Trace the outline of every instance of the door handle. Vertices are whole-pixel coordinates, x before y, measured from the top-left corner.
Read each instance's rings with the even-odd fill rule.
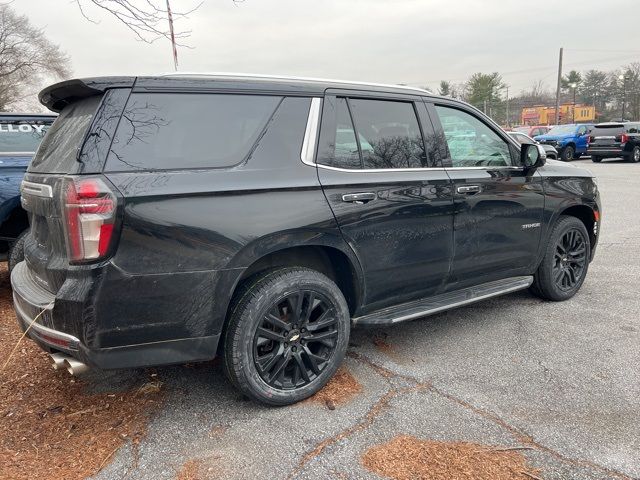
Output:
[[[465,194],[473,194],[477,193],[481,191],[481,187],[478,185],[466,185],[464,186],[458,186],[456,190],[458,192],[456,193]]]
[[[372,192],[363,192],[359,193],[346,194],[342,195],[342,202],[349,202],[359,204],[363,204],[373,200],[376,198],[376,193]]]

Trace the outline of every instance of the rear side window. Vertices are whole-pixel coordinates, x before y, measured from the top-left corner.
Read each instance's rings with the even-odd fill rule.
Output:
[[[65,107],[46,134],[35,156],[31,162],[28,171],[39,173],[68,173],[74,170],[79,148],[80,148],[95,113],[101,100],[102,96],[92,96],[73,103]]]
[[[219,94],[190,94],[133,93],[130,97],[119,124],[106,165],[107,171],[158,170],[229,167],[238,164],[245,160],[283,97],[271,96]]]
[[[365,169],[379,169],[416,168],[429,167],[420,129],[414,108],[412,103],[407,102],[355,99],[349,100],[362,156],[363,165]]]
[[[14,121],[4,121],[0,118],[0,154],[13,153],[29,153],[33,154],[37,149],[50,125],[51,121],[46,122],[42,121],[28,121],[24,120]]]

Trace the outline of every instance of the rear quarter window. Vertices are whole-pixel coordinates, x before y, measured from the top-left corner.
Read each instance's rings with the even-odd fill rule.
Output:
[[[245,160],[281,101],[283,97],[255,95],[172,93],[133,93],[127,103],[120,121],[105,167],[106,171],[197,169],[231,167]]]
[[[43,173],[69,173],[75,170],[79,150],[96,111],[101,100],[102,96],[92,96],[73,103],[64,108],[45,136],[28,168],[28,172]]]

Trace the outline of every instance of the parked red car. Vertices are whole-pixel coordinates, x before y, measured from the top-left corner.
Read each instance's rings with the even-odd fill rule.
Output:
[[[546,134],[550,130],[550,126],[528,126],[524,126],[518,127],[513,128],[513,131],[525,134],[532,138],[536,136]]]

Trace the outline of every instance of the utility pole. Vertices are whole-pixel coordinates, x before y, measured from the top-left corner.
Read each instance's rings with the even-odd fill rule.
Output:
[[[484,103],[483,113],[487,114],[487,101],[485,98]]]
[[[176,45],[173,24],[173,20],[169,0],[166,0],[168,20],[169,24],[170,33],[172,48],[173,57],[174,63],[174,68],[176,72],[178,69],[178,64],[177,49]]]
[[[561,86],[562,73],[563,55],[563,49],[561,46],[559,53],[559,64],[558,68],[557,87],[556,95],[555,112],[555,124],[558,125],[559,123],[560,96]]]
[[[510,127],[510,121],[509,102],[509,88],[510,87],[506,86],[506,123],[507,127]]]

